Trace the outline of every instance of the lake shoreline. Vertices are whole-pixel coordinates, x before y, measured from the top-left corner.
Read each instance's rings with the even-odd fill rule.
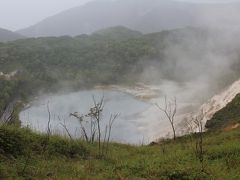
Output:
[[[143,84],[144,83],[139,83],[133,86],[115,85],[99,86],[95,86],[94,89],[103,90],[107,90],[118,91],[124,93],[125,93],[134,97],[140,100],[144,101],[149,102],[153,99],[159,98],[160,94],[160,89],[155,87],[157,87],[158,86],[154,86]]]

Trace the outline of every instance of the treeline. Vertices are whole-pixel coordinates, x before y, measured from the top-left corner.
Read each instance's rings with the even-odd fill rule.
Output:
[[[0,45],[0,71],[13,71],[17,69],[21,71],[24,76],[41,84],[52,84],[61,81],[74,81],[83,84],[89,85],[99,83],[106,84],[127,81],[131,79],[134,80],[138,77],[134,75],[139,71],[141,71],[140,66],[135,66],[140,62],[142,58],[151,54],[151,47],[148,43],[141,39],[130,39],[121,41],[111,40],[104,38],[99,35],[95,35],[91,36],[81,36],[74,38],[69,37],[51,38],[45,38],[21,40],[14,42]]]
[[[20,100],[24,102],[30,97],[34,96],[37,92],[42,91],[46,92],[55,91],[62,87],[71,86],[71,88],[86,88],[101,84],[132,83],[138,79],[138,75],[141,71],[141,67],[140,63],[143,57],[148,57],[151,52],[151,44],[140,37],[139,32],[129,32],[124,29],[124,33],[119,36],[114,36],[114,32],[111,37],[101,32],[89,36],[83,35],[74,38],[68,37],[62,37],[56,38],[54,37],[25,39],[7,43],[0,43],[0,72],[10,75],[12,71],[17,73],[11,78],[7,78],[2,74],[0,81],[0,117],[12,101],[16,100]],[[136,33],[136,37],[133,35]]]
[[[141,80],[141,75],[148,66],[152,66],[159,71],[164,78],[178,80],[182,80],[183,76],[174,71],[177,67],[175,62],[166,63],[172,59],[166,59],[166,49],[175,44],[179,44],[179,46],[192,46],[192,43],[183,44],[183,40],[188,40],[189,36],[201,44],[207,43],[204,41],[209,34],[208,32],[192,28],[188,28],[181,30],[166,31],[144,35],[138,32],[125,29],[121,27],[117,27],[98,32],[91,35],[81,35],[73,38],[68,36],[58,37],[36,38],[27,39],[6,43],[0,44],[0,71],[7,73],[13,71],[18,70],[23,78],[33,82],[41,87],[66,82],[72,82],[81,86],[90,86],[100,84],[132,83]],[[193,57],[192,61],[197,61]]]
[[[10,102],[13,100],[16,93],[17,87],[17,83],[16,81],[12,81],[6,80],[0,78],[0,90],[1,88],[0,95],[0,118],[3,112],[6,108],[6,107],[9,103]]]
[[[82,35],[75,37],[70,37],[66,36],[60,37],[52,37],[24,39],[6,43],[0,43],[0,72],[7,73],[18,71],[14,81],[13,79],[2,83],[0,90],[4,100],[1,100],[1,109],[9,102],[8,97],[12,89],[16,89],[22,98],[30,97],[40,91],[48,92],[57,90],[62,87],[71,87],[71,89],[90,88],[96,85],[119,84],[133,84],[140,81],[148,81],[164,79],[172,80],[181,82],[198,78],[203,71],[199,65],[204,60],[206,52],[209,52],[209,42],[212,36],[211,32],[204,30],[193,28],[180,29],[149,34],[143,34],[120,27],[100,31],[90,35]],[[232,73],[223,75],[226,80],[220,80],[224,87],[226,81],[231,81],[233,76],[238,77],[239,73],[238,69],[233,69]],[[189,71],[194,72],[190,75],[183,73]],[[10,85],[6,85],[9,83],[17,84],[16,86]],[[178,57],[182,53],[185,57]],[[194,48],[194,42],[198,44]]]

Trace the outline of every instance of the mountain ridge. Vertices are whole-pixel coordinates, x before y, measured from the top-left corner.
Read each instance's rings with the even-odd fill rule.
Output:
[[[17,33],[15,33],[9,30],[2,28],[0,28],[0,42],[5,42],[12,41],[24,38],[25,37]]]
[[[200,3],[181,2],[171,1],[159,1],[153,0],[149,1],[143,0],[135,2],[135,0],[129,1],[103,1],[99,2],[95,1],[86,4],[82,6],[75,7],[45,19],[34,25],[27,28],[15,31],[26,36],[32,37],[49,36],[58,36],[67,35],[74,36],[82,34],[89,34],[102,29],[114,26],[124,26],[128,28],[146,33],[158,32],[163,30],[179,28],[190,26],[197,27],[201,26],[216,25],[215,21],[219,18],[226,19],[227,22],[233,25],[240,23],[240,18],[238,18],[238,7],[240,7],[240,3],[218,4],[214,8],[212,4]],[[229,17],[229,13],[237,13],[233,22]],[[224,12],[221,16],[218,14]]]

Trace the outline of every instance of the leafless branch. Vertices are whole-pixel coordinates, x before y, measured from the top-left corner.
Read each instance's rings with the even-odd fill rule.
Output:
[[[65,121],[65,119],[63,124],[61,121],[61,119],[58,115],[59,122],[60,120],[60,125],[64,128],[68,135],[71,140],[73,140],[73,139],[66,125]]]
[[[173,102],[173,103],[167,100],[167,97],[165,96],[164,100],[165,104],[164,102],[164,108],[161,107],[157,104],[155,104],[158,109],[162,112],[163,112],[167,119],[171,125],[173,132],[174,141],[176,138],[175,122],[175,118],[177,111],[177,101],[175,96]]]

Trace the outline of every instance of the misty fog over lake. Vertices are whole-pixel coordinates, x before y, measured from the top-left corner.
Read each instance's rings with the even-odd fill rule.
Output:
[[[74,138],[82,136],[78,119],[70,117],[70,113],[86,114],[93,104],[92,95],[98,99],[104,95],[105,99],[105,106],[102,121],[103,130],[111,114],[119,113],[120,114],[113,126],[112,135],[112,140],[117,142],[136,143],[153,141],[167,136],[172,137],[172,128],[165,115],[156,108],[156,103],[164,107],[164,97],[177,98],[177,110],[175,126],[180,136],[183,129],[181,123],[189,116],[198,112],[201,105],[207,104],[213,96],[224,91],[233,83],[239,79],[240,70],[239,51],[240,44],[239,17],[240,2],[218,3],[211,1],[202,2],[192,1],[144,0],[85,0],[80,3],[67,1],[55,7],[54,3],[49,5],[48,13],[39,12],[39,18],[33,17],[19,24],[12,22],[12,29],[3,29],[8,21],[1,21],[0,28],[0,79],[4,89],[0,92],[2,100],[0,104],[3,108],[0,118],[5,119],[9,113],[4,111],[13,109],[15,104],[20,103],[20,119],[23,126],[28,126],[37,131],[46,132],[49,117],[47,107],[49,105],[52,133],[67,135],[61,124],[65,123]],[[229,101],[219,102],[214,102],[215,107],[222,107]],[[46,0],[39,3],[39,9],[48,4]],[[141,83],[143,90],[139,92],[130,92],[138,88]],[[117,86],[123,90],[111,89],[106,86]],[[18,6],[33,5],[26,1]],[[102,86],[104,90],[95,90],[95,86]],[[212,117],[206,117],[204,123]],[[66,90],[70,90],[63,93],[57,93]],[[27,24],[35,19],[34,23]],[[7,6],[12,5],[5,2]],[[5,14],[9,12],[1,11]],[[39,22],[40,14],[42,18]]]
[[[179,134],[185,129],[182,126],[182,117],[196,109],[201,105],[201,100],[196,98],[196,94],[205,92],[207,88],[201,88],[203,85],[192,87],[191,84],[179,84],[169,81],[164,81],[160,84],[155,86],[141,87],[139,94],[129,87],[121,88],[121,86],[117,87],[121,90],[102,90],[104,89],[87,90],[75,92],[67,92],[59,94],[42,95],[35,100],[31,102],[29,107],[20,113],[20,119],[22,122],[22,126],[28,126],[37,131],[46,133],[48,129],[48,119],[49,121],[48,106],[51,114],[51,129],[52,133],[67,135],[67,133],[61,124],[65,124],[73,137],[77,138],[82,136],[80,127],[79,120],[69,115],[76,112],[81,115],[84,115],[88,113],[90,108],[94,106],[93,97],[95,98],[96,102],[99,102],[102,97],[104,97],[104,107],[102,121],[102,129],[104,129],[109,120],[111,114],[120,114],[113,125],[111,141],[135,144],[145,143],[149,143],[161,137],[171,137],[171,127],[167,119],[165,118],[163,113],[158,110],[156,103],[163,107],[164,107],[164,98],[166,94],[169,96],[170,101],[176,95],[178,105],[177,109],[176,124],[177,133]]]
[[[81,137],[81,132],[79,123],[77,119],[73,117],[70,117],[70,113],[78,112],[81,114],[87,114],[89,110],[93,105],[93,95],[96,99],[96,102],[100,100],[103,95],[104,97],[104,110],[102,120],[104,124],[108,123],[111,114],[118,113],[120,114],[118,118],[113,125],[112,140],[115,141],[129,143],[140,143],[146,135],[141,129],[141,124],[144,120],[140,115],[141,113],[150,107],[150,104],[142,101],[138,100],[132,96],[116,91],[91,90],[87,91],[81,91],[73,93],[60,95],[44,96],[38,100],[34,102],[32,106],[20,113],[20,117],[23,126],[28,126],[38,131],[42,132],[46,132],[49,118],[47,107],[48,106],[51,113],[51,131],[60,134],[66,134],[66,132],[63,128],[60,123],[64,123],[64,119],[66,125],[73,137]],[[60,117],[61,121],[57,118]],[[104,126],[101,128],[105,128]]]
[[[150,179],[240,179],[240,4],[240,0],[35,0],[0,0],[0,7],[0,179],[110,179]]]

